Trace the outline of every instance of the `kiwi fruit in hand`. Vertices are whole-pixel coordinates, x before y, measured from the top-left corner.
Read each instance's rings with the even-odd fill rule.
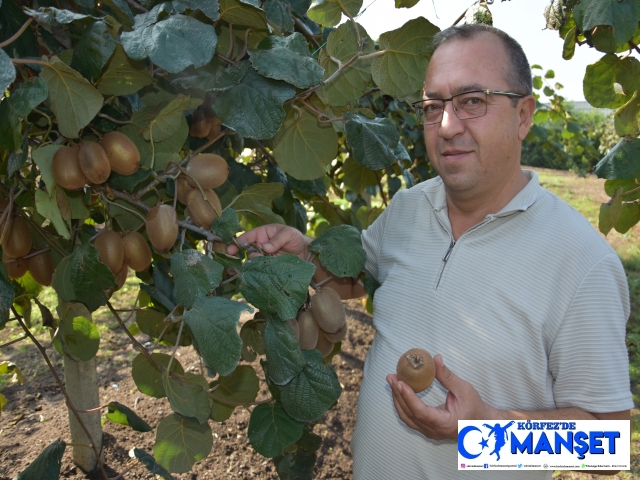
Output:
[[[427,389],[432,383],[435,378],[435,363],[430,353],[423,349],[419,348],[412,348],[403,354],[400,358],[398,362],[396,371],[398,379],[410,386],[415,393],[421,392]]]

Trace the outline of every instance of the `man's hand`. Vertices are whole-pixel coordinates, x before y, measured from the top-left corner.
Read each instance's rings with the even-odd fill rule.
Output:
[[[308,253],[307,246],[313,241],[295,228],[279,224],[270,224],[255,228],[240,235],[236,240],[249,244],[256,244],[260,246],[265,253],[274,254],[288,253],[296,255],[306,261]],[[237,246],[232,244],[227,247],[227,253],[234,256],[239,250]]]
[[[492,408],[482,400],[478,392],[470,383],[459,378],[445,366],[441,354],[434,357],[436,368],[436,379],[449,391],[446,398],[445,404],[434,407],[426,405],[412,390],[407,384],[398,380],[396,374],[390,374],[386,378],[391,387],[395,406],[400,418],[410,427],[435,440],[456,439],[458,431],[458,420],[465,420],[488,419],[492,418]]]

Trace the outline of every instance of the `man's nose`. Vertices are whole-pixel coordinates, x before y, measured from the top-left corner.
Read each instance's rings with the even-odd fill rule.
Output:
[[[443,110],[443,116],[440,125],[439,134],[444,138],[449,139],[462,133],[465,129],[464,122],[457,117],[453,103],[454,102],[445,102]]]

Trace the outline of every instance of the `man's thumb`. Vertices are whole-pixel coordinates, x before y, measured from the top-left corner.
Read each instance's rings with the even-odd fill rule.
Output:
[[[442,355],[438,354],[434,358],[436,369],[436,378],[440,383],[443,387],[455,394],[458,389],[462,380],[449,369],[444,364]]]

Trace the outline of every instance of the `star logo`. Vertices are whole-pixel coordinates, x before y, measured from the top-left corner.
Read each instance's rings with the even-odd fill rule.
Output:
[[[482,441],[478,443],[482,446],[482,449],[485,449],[483,448],[488,447],[488,439],[486,439],[482,438]]]

